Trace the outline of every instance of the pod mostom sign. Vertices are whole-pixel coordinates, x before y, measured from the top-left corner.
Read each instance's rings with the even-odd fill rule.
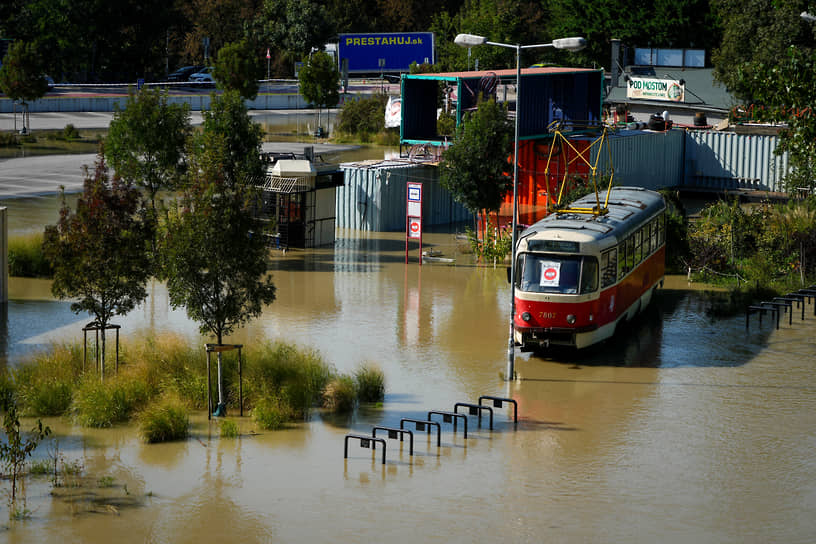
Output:
[[[412,62],[433,64],[435,60],[434,53],[434,34],[429,32],[416,32],[414,33],[387,33],[343,34],[339,35],[338,52],[339,61],[342,65],[343,59],[348,59],[348,72],[353,73],[368,72],[372,73],[385,72],[408,72]]]
[[[650,78],[642,78],[630,77],[627,83],[627,98],[634,99],[661,100],[661,101],[684,102],[684,97],[685,91],[684,84],[679,80],[673,80]]]

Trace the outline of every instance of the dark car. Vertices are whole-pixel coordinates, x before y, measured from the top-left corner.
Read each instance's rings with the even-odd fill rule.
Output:
[[[205,65],[195,65],[193,66],[186,66],[179,68],[167,76],[167,81],[174,82],[184,82],[188,81],[189,76],[203,69]]]

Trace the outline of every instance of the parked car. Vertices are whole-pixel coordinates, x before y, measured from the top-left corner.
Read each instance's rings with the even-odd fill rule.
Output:
[[[167,77],[167,81],[174,82],[184,82],[188,81],[191,75],[200,71],[206,67],[203,65],[193,65],[181,67],[171,73]]]
[[[215,81],[213,75],[214,67],[206,67],[200,71],[192,74],[189,78],[189,82],[194,82],[202,84],[202,86],[215,86]]]

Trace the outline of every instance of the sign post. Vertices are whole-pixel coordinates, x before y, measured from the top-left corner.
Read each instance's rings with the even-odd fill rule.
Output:
[[[405,262],[408,263],[408,251],[410,239],[418,239],[420,255],[419,262],[421,267],[422,261],[422,183],[416,182],[407,182],[406,217],[406,237]]]

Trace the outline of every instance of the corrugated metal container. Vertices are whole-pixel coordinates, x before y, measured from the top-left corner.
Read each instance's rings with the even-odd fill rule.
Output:
[[[422,208],[424,228],[473,220],[473,215],[453,198],[439,183],[438,167],[385,161],[373,165],[364,165],[351,163],[341,164],[345,179],[345,186],[337,188],[336,209],[336,227],[372,231],[400,231],[406,228],[406,182],[423,182]]]
[[[613,134],[609,137],[609,150],[604,149],[594,150],[593,158],[600,152],[599,171],[605,173],[610,171],[609,159],[611,150],[611,164],[614,168],[614,183],[618,185],[642,187],[653,190],[669,187],[679,186],[683,180],[683,131],[671,130],[664,132],[638,131],[624,131]]]
[[[686,131],[685,173],[684,186],[688,188],[727,190],[746,189],[779,192],[785,191],[781,180],[789,169],[787,153],[779,156],[774,153],[778,143],[778,136],[737,134],[732,132],[708,131]]]

